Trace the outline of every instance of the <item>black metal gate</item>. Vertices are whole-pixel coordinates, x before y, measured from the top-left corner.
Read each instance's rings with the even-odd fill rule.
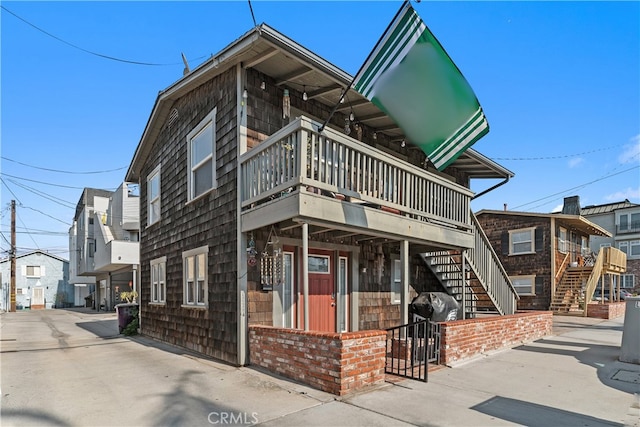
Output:
[[[440,325],[425,319],[396,327],[387,329],[387,339],[385,369],[386,373],[427,382],[429,363],[439,364],[440,342]]]

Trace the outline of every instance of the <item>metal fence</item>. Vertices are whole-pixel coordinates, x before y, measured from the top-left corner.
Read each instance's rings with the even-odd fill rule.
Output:
[[[424,318],[405,325],[387,329],[387,339],[385,369],[385,373],[427,382],[429,364],[439,364],[440,344],[440,325]]]

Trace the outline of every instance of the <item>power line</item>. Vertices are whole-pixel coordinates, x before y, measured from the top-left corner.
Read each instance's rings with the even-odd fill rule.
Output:
[[[18,19],[30,26],[52,38],[76,49],[95,56],[110,60],[126,63],[137,65],[152,66],[164,66],[177,65],[181,63],[155,63],[136,61],[123,59],[99,53],[80,47],[50,33],[19,16],[2,5],[0,5],[1,8]],[[205,58],[205,56],[200,57],[195,59]]]
[[[57,187],[61,188],[76,189],[84,190],[86,187],[69,186],[60,184],[56,184],[25,178],[16,176],[9,174],[4,173],[0,173],[0,176],[8,177],[31,182]],[[15,183],[13,180],[10,181]]]
[[[9,179],[9,181],[18,186],[37,195],[62,206],[66,208],[75,209],[75,205],[71,203],[66,201],[49,195],[33,188],[17,182],[13,180]]]
[[[640,166],[636,166],[620,171],[616,173],[607,175],[591,181],[579,185],[556,193],[521,205],[517,206],[513,208],[515,210],[538,202],[543,201],[574,190],[582,188],[586,186],[606,179],[629,171],[640,168]],[[537,207],[542,205],[538,205]]]
[[[518,161],[543,160],[549,160],[567,158],[575,157],[593,153],[597,152],[604,151],[623,146],[624,144],[613,146],[592,150],[585,152],[575,154],[561,155],[556,156],[534,157],[506,158],[508,157],[495,157],[491,158],[493,161],[498,160],[505,161],[503,160]]]
[[[1,159],[12,162],[28,167],[36,169],[48,171],[53,172],[71,174],[95,174],[108,173],[123,170],[127,168],[127,166],[109,170],[95,171],[87,171],[83,172],[75,171],[69,171],[40,167],[24,163],[2,156],[1,155]]]

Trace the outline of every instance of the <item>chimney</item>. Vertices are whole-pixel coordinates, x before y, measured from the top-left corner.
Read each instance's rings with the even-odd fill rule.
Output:
[[[580,215],[581,211],[579,196],[573,196],[569,197],[565,197],[563,207],[561,213],[571,215]]]
[[[503,206],[503,210],[506,211],[507,211],[507,203],[504,203]]]

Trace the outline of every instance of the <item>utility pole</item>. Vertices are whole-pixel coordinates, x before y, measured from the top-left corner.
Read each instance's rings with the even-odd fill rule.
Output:
[[[10,266],[10,312],[16,312],[16,237],[15,214],[15,200],[11,200],[11,243]]]

